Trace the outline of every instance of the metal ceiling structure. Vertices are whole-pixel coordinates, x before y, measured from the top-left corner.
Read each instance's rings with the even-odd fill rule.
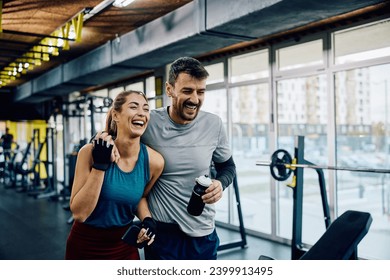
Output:
[[[113,0],[88,0],[84,1],[68,0],[59,1],[41,0],[0,0],[2,4],[0,29],[0,70],[25,53],[41,43],[42,38],[50,37],[79,14],[83,14],[82,32],[80,43],[70,39],[69,50],[59,49],[59,54],[55,56],[50,54],[50,59],[20,74],[18,78],[0,88],[0,119],[13,120],[47,118],[46,103],[75,91],[82,91],[88,88],[102,86],[163,67],[178,56],[186,55],[200,57],[264,42],[283,35],[316,27],[322,28],[326,25],[347,21],[390,14],[389,1],[378,0],[324,1],[300,0],[271,0],[267,1],[251,0],[242,1],[230,0],[136,0],[124,9],[112,6]]]

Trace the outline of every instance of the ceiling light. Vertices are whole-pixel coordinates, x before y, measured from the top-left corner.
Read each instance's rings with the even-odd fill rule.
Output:
[[[62,47],[64,44],[64,40],[61,38],[60,37],[57,41],[57,47]]]
[[[115,0],[113,4],[113,6],[120,8],[122,8],[127,6],[133,2],[135,0]]]

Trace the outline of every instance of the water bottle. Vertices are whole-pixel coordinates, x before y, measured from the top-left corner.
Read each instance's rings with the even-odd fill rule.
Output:
[[[205,190],[209,187],[212,182],[210,178],[206,175],[199,177],[195,179],[196,183],[194,187],[193,188],[192,194],[188,204],[187,209],[188,213],[194,216],[200,216],[203,211],[205,205],[201,197],[205,194]]]

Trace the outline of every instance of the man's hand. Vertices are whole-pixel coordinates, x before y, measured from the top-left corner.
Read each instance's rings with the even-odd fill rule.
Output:
[[[223,194],[223,188],[221,182],[217,180],[212,180],[212,184],[205,190],[206,194],[202,196],[202,198],[203,202],[207,204],[211,204],[215,203],[221,199]]]

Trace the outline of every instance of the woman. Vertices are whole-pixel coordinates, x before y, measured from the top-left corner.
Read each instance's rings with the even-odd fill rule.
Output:
[[[67,241],[66,254],[65,259],[139,259],[138,248],[122,241],[122,237],[131,224],[135,215],[142,221],[142,228],[138,235],[137,243],[150,245],[154,239],[155,230],[154,223],[148,208],[146,197],[155,182],[162,172],[164,165],[164,159],[160,154],[140,142],[140,138],[147,126],[150,117],[148,101],[143,92],[133,91],[126,91],[119,94],[115,99],[112,107],[107,115],[106,130],[110,136],[106,136],[102,142],[100,132],[92,143],[87,144],[79,151],[70,200],[70,207],[75,221],[73,225]],[[121,156],[116,162],[112,162],[111,152],[114,142]]]

